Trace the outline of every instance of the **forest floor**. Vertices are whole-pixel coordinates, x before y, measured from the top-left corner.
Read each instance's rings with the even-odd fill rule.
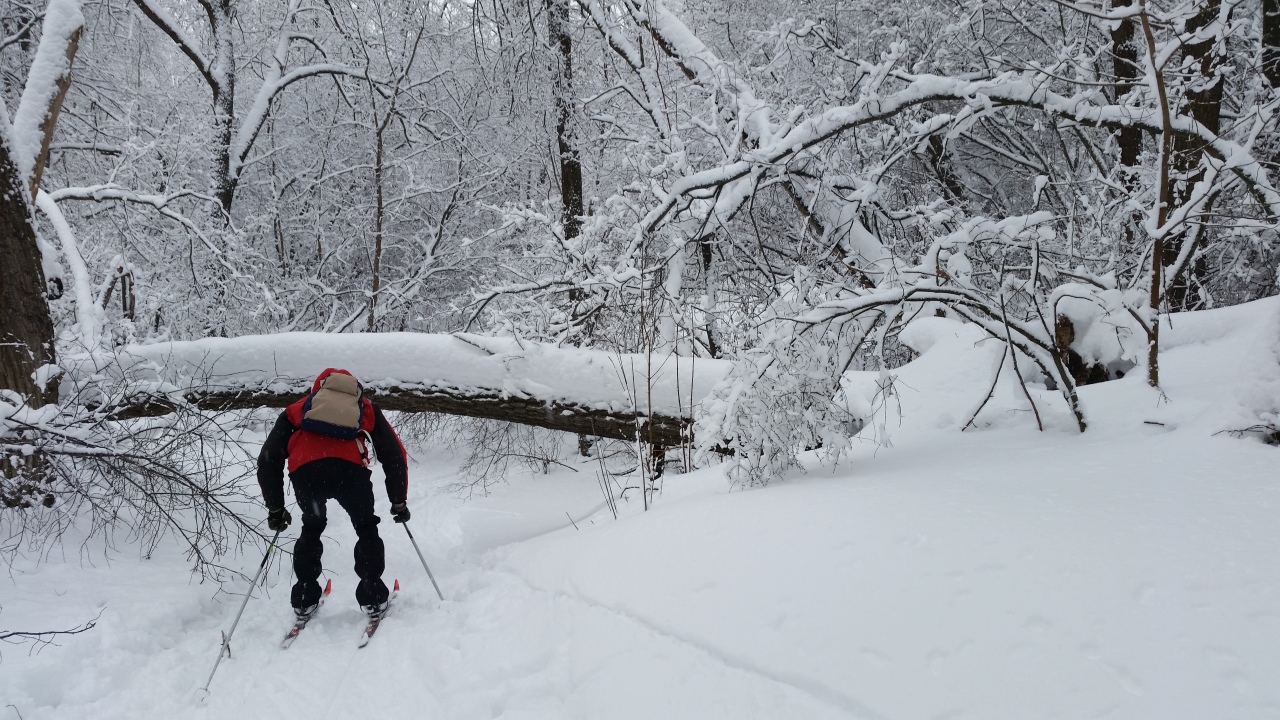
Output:
[[[191,577],[179,552],[165,546],[143,561],[125,550],[91,563],[69,547],[58,557],[19,560],[0,581],[0,629],[57,629],[100,616],[97,627],[49,646],[0,645],[0,720],[143,718],[507,718],[882,718],[887,719],[1280,718],[1280,449],[1212,431],[1262,394],[1275,392],[1277,369],[1256,366],[1276,345],[1274,302],[1244,314],[1189,323],[1163,355],[1164,398],[1134,376],[1082,390],[1092,427],[1082,435],[1069,428],[1061,399],[1042,433],[1027,416],[958,433],[953,409],[928,410],[930,398],[888,432],[892,443],[860,442],[835,469],[810,459],[808,471],[762,488],[732,489],[718,467],[669,477],[647,513],[633,492],[616,520],[605,508],[592,464],[519,475],[468,501],[446,489],[459,481],[456,458],[418,452],[411,480],[412,523],[447,599],[439,602],[401,529],[384,520],[389,579],[399,577],[404,591],[371,645],[356,649],[363,618],[356,605],[350,555],[354,535],[339,509],[331,507],[325,561],[335,595],[289,651],[277,646],[290,621],[288,567],[274,566],[263,591],[250,602],[205,703],[196,697],[241,598]],[[229,562],[251,573],[261,557],[251,550]],[[968,406],[980,400],[986,385],[967,383]],[[907,377],[900,392],[920,394],[924,381]]]

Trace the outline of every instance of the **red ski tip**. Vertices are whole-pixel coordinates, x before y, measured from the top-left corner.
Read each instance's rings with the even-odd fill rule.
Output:
[[[394,591],[397,592],[401,589],[397,578],[394,582]]]
[[[325,587],[323,592],[323,596],[326,596],[330,594],[332,586],[332,579],[328,579]]]

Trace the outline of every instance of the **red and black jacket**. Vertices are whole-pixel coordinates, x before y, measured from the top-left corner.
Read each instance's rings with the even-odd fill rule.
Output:
[[[344,440],[299,428],[307,395],[281,413],[263,446],[258,459],[257,476],[265,504],[270,509],[281,508],[285,505],[283,477],[286,458],[290,475],[309,463],[323,459],[339,459],[364,468],[365,462],[360,448],[364,440]],[[361,428],[371,439],[376,456],[383,466],[387,495],[393,505],[405,502],[407,497],[407,455],[398,437],[380,410],[366,398],[362,398]],[[321,382],[331,373],[351,374],[346,371],[330,368],[319,375],[313,386],[313,392],[319,389]]]

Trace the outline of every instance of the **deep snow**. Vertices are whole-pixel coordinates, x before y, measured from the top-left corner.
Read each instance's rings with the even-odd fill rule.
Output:
[[[731,491],[718,468],[667,477],[662,495],[646,514],[632,498],[617,521],[602,509],[592,465],[513,479],[486,497],[464,501],[444,491],[456,478],[456,461],[441,453],[419,453],[411,484],[413,524],[448,600],[438,602],[402,531],[387,521],[388,572],[405,586],[399,604],[369,648],[356,650],[360,627],[349,554],[355,535],[334,507],[324,556],[335,585],[334,597],[289,651],[275,647],[288,624],[288,571],[272,571],[265,594],[251,602],[205,705],[194,701],[239,600],[189,579],[180,557],[159,553],[147,562],[120,554],[108,565],[84,566],[70,547],[65,558],[15,564],[2,592],[0,629],[72,626],[104,610],[98,628],[32,654],[20,646],[0,646],[0,712],[30,720],[61,718],[1009,718],[1280,718],[1280,478],[1276,448],[1214,432],[1257,422],[1280,401],[1279,306],[1275,300],[1173,319],[1163,360],[1165,398],[1146,387],[1139,375],[1082,390],[1092,429],[1078,436],[1055,393],[1031,388],[1049,429],[1037,433],[1020,390],[1008,381],[969,431],[957,431],[985,393],[999,351],[944,323],[926,323],[909,337],[928,351],[899,372],[890,412],[863,431],[891,445],[862,440],[836,469],[809,458],[809,471],[764,488]],[[250,553],[233,561],[251,572],[261,556]],[[851,391],[876,380],[854,376]]]

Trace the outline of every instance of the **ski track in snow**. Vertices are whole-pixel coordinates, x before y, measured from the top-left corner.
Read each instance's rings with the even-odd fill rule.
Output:
[[[1049,393],[1036,394],[1050,430],[1029,429],[1018,390],[999,396],[974,433],[955,430],[986,385],[971,378],[990,366],[986,352],[938,322],[929,327],[948,356],[944,375],[930,351],[902,372],[903,422],[888,427],[892,447],[862,443],[838,470],[818,468],[767,488],[731,492],[717,469],[670,477],[650,513],[625,502],[618,520],[603,510],[591,466],[516,479],[466,503],[448,492],[456,461],[446,456],[420,457],[411,484],[412,521],[447,599],[439,602],[400,527],[386,521],[387,582],[398,576],[403,592],[369,647],[356,648],[365,617],[354,605],[350,523],[335,506],[325,538],[326,575],[334,579],[334,594],[289,651],[277,647],[290,622],[288,566],[276,564],[249,605],[204,704],[195,701],[246,583],[218,587],[191,579],[174,548],[161,548],[146,562],[119,551],[111,562],[81,563],[74,542],[42,564],[20,560],[0,583],[0,628],[64,629],[103,613],[97,628],[41,649],[0,644],[0,720],[293,718],[502,718],[506,720],[686,718],[1007,719],[1149,718],[1251,720],[1280,716],[1280,489],[1274,448],[1212,434],[1247,422],[1278,403],[1277,322],[1204,316],[1177,323],[1162,361],[1167,399],[1156,396],[1136,377],[1081,389],[1093,428],[1077,436]],[[262,548],[249,548],[228,563],[253,573]]]
[[[830,688],[803,676],[790,676],[760,667],[746,658],[730,656],[723,651],[694,637],[686,636],[660,626],[651,620],[617,608],[608,606],[582,596],[554,591],[542,590],[530,584],[531,588],[574,600],[588,607],[606,611],[641,627],[659,637],[668,639],[702,652],[727,668],[757,676],[765,681],[788,687],[810,696],[819,701],[832,706],[854,717],[880,720],[883,716],[876,714],[858,702]],[[529,583],[522,578],[522,582]]]

